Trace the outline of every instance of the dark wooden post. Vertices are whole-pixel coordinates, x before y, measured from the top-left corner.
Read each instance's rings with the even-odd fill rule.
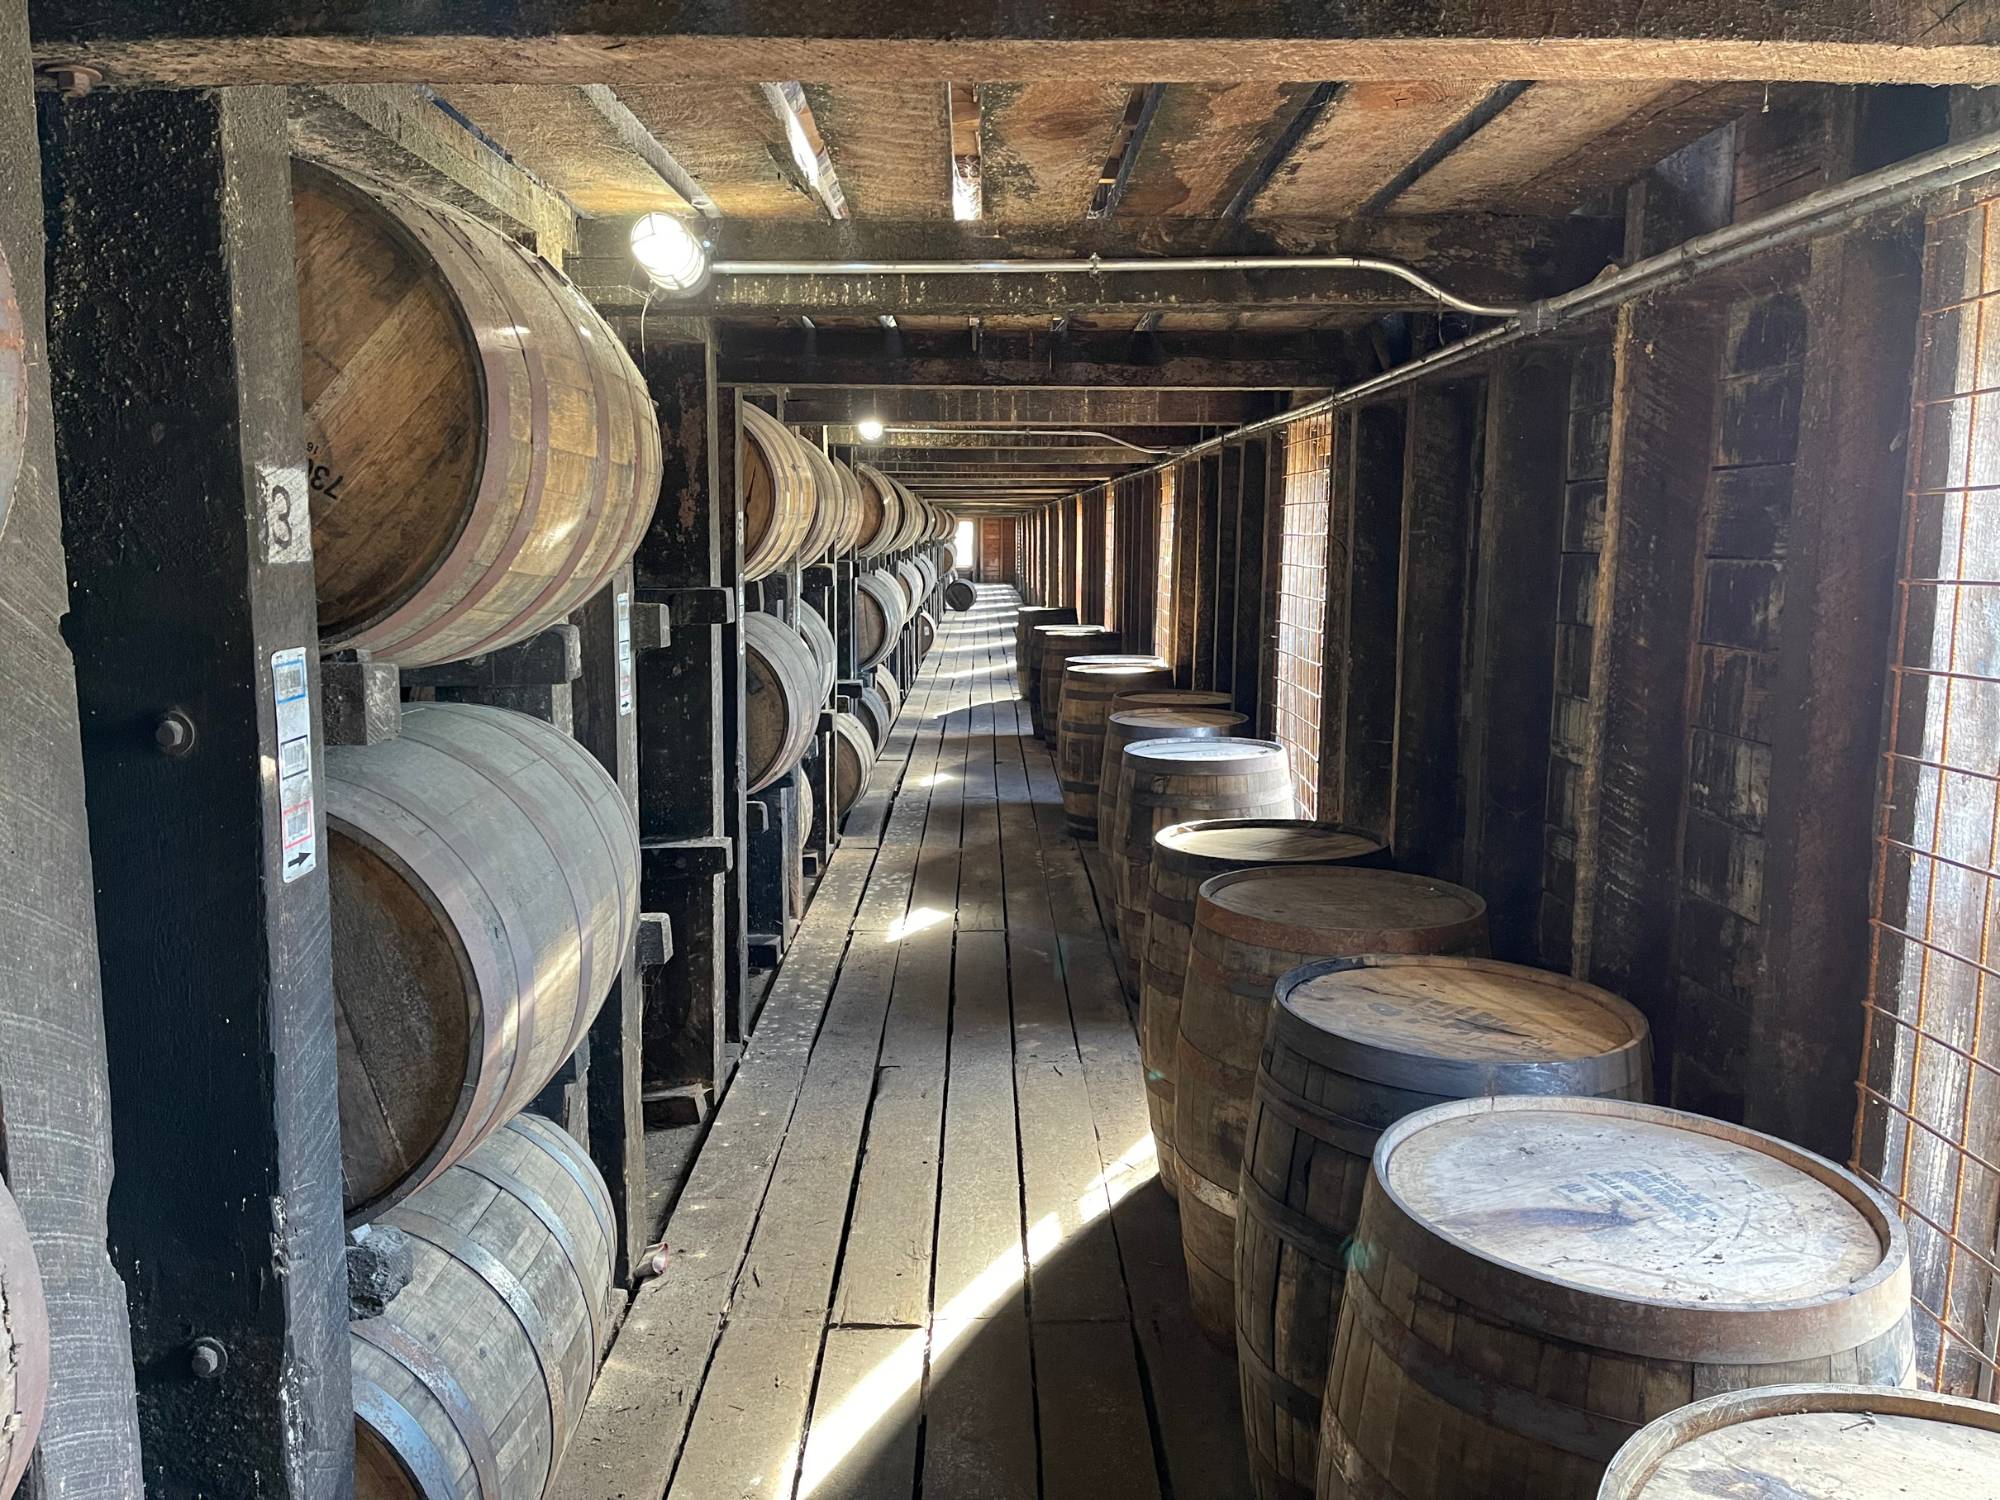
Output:
[[[1391,836],[1399,868],[1447,879],[1463,879],[1463,828],[1460,744],[1461,683],[1470,528],[1477,509],[1475,458],[1480,391],[1476,385],[1455,383],[1419,388],[1412,397],[1404,471],[1396,664],[1397,680]]]
[[[637,650],[638,754],[643,907],[668,915],[674,950],[667,964],[644,974],[644,1088],[649,1111],[672,1120],[692,1119],[705,1110],[721,1069],[731,956],[726,877],[732,861],[724,805],[741,791],[724,756],[725,623],[734,619],[736,589],[723,583],[724,526],[734,509],[718,503],[716,392],[713,343],[674,343],[641,350],[637,356],[660,414],[664,469],[661,500],[634,562],[636,601],[669,606],[671,636],[663,648]]]
[[[591,1062],[586,1079],[589,1151],[609,1187],[618,1223],[616,1278],[623,1283],[653,1236],[648,1214],[643,1112],[643,959],[663,963],[671,949],[670,923],[663,913],[642,916],[640,941],[626,959],[586,1039]],[[570,617],[579,637],[583,670],[574,692],[574,732],[579,742],[613,775],[636,818],[638,805],[637,663],[640,652],[662,649],[672,639],[664,605],[634,603],[634,570],[628,565],[593,599]]]
[[[41,180],[26,4],[0,2],[0,264],[18,311],[18,370],[25,389],[25,447],[0,462],[0,715],[0,1170],[25,1219],[50,1307],[51,1396],[22,1496],[127,1497],[140,1490],[140,1460],[126,1296],[105,1249],[113,1149],[77,699],[71,656],[59,627],[68,605],[44,331],[44,267]]]
[[[744,737],[746,679],[742,616],[745,605],[742,577],[743,522],[738,501],[738,477],[741,461],[743,395],[739,389],[721,393],[716,403],[715,484],[709,495],[718,515],[720,547],[717,562],[720,583],[730,597],[721,635],[723,762],[726,785],[723,832],[732,853],[724,877],[726,930],[724,1009],[726,1038],[738,1042],[747,1034],[749,973],[747,764]]]
[[[1645,1012],[1655,1031],[1656,1056],[1664,1076],[1675,1050],[1675,1000],[1671,958],[1678,864],[1676,854],[1685,776],[1687,683],[1697,558],[1711,468],[1722,331],[1717,313],[1704,302],[1687,297],[1628,305],[1618,313],[1603,551],[1597,575],[1586,746],[1579,789],[1573,972],[1626,997]]]
[[[1173,615],[1175,680],[1180,687],[1197,687],[1195,676],[1196,595],[1198,576],[1198,539],[1200,535],[1200,487],[1203,468],[1198,459],[1176,465],[1175,610]]]
[[[1335,478],[1343,493],[1335,506],[1336,524],[1345,521],[1346,546],[1330,548],[1329,578],[1345,582],[1338,599],[1329,605],[1329,665],[1336,663],[1340,682],[1338,756],[1329,756],[1325,770],[1340,788],[1332,817],[1387,835],[1392,824],[1398,664],[1384,643],[1396,641],[1407,405],[1400,403],[1364,406],[1353,413],[1345,459],[1335,449]],[[1345,572],[1330,565],[1344,549]],[[1333,715],[1331,699],[1322,713]]]
[[[341,1497],[352,1493],[353,1445],[324,816],[320,810],[315,591],[305,493],[289,161],[282,101],[267,89],[109,94],[41,100],[57,444],[73,599],[67,634],[77,658],[117,1162],[109,1244],[128,1285],[148,1495]]]
[[[1570,378],[1570,351],[1558,344],[1526,347],[1500,359],[1487,384],[1484,488],[1476,544],[1476,584],[1472,615],[1465,872],[1467,880],[1486,900],[1494,955],[1518,963],[1540,958],[1538,933],[1543,877],[1543,845],[1554,687],[1553,673],[1562,554],[1566,416]]]
[[[1192,685],[1198,689],[1215,690],[1217,678],[1216,632],[1219,615],[1218,603],[1223,453],[1211,451],[1199,457],[1192,467],[1196,477],[1194,501],[1193,588],[1189,596],[1193,635]]]
[[[1218,454],[1215,549],[1213,559],[1212,618],[1207,627],[1212,641],[1210,687],[1219,692],[1232,692],[1235,685],[1235,642],[1238,593],[1238,561],[1245,448],[1240,443],[1225,446]]]
[[[1238,506],[1235,603],[1227,634],[1233,652],[1232,681],[1236,707],[1253,727],[1263,721],[1271,684],[1265,666],[1268,644],[1275,629],[1275,600],[1267,568],[1266,535],[1273,491],[1269,484],[1272,454],[1282,449],[1282,438],[1257,436],[1243,443]]]
[[[1904,486],[1910,381],[1918,322],[1921,240],[1909,225],[1865,228],[1814,244],[1805,291],[1808,324],[1793,495],[1785,542],[1784,597],[1766,720],[1773,728],[1765,857],[1767,987],[1752,1016],[1752,1051],[1765,1065],[1745,1096],[1746,1122],[1841,1160],[1850,1145],[1868,969],[1868,897],[1874,861],[1872,820],[1862,815],[1874,795],[1880,737],[1874,707],[1881,699],[1902,513],[1887,500]]]

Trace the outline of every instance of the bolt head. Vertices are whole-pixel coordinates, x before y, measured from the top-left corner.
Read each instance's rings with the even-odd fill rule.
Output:
[[[155,727],[154,740],[162,753],[177,757],[187,755],[195,745],[196,733],[192,720],[181,710],[175,709],[161,716]]]
[[[212,1380],[220,1377],[228,1366],[228,1356],[225,1347],[212,1337],[197,1338],[191,1345],[189,1352],[189,1368],[194,1377],[201,1380]]]

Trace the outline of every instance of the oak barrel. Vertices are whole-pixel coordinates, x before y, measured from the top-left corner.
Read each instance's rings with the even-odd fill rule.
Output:
[[[1336,823],[1289,819],[1249,818],[1192,821],[1169,825],[1154,835],[1150,862],[1142,873],[1148,901],[1144,913],[1129,909],[1121,913],[1121,935],[1136,933],[1142,944],[1140,1038],[1149,1109],[1162,1181],[1170,1195],[1178,1196],[1177,1162],[1173,1146],[1175,1071],[1181,1000],[1199,885],[1214,876],[1261,865],[1376,865],[1386,862],[1387,846],[1373,834]]]
[[[500,231],[452,207],[295,163],[294,221],[313,556],[323,645],[362,649],[405,667],[457,660],[517,642],[562,619],[594,595],[632,553],[653,512],[661,475],[659,432],[649,391],[618,337],[560,272]],[[274,515],[269,545],[284,548],[291,521]],[[304,495],[289,497],[300,525],[306,520]]]
[[[1096,839],[1098,829],[1099,777],[1103,762],[1104,724],[1112,703],[1119,693],[1171,684],[1171,672],[1163,659],[1148,654],[1114,657],[1078,657],[1066,661],[1058,699],[1058,725],[1056,759],[1066,821],[1073,836]]]
[[[1279,977],[1312,959],[1371,953],[1483,954],[1487,940],[1485,904],[1475,893],[1440,881],[1381,869],[1283,866],[1247,869],[1210,878],[1199,887],[1176,1041],[1173,1145],[1179,1178],[1182,1235],[1196,1324],[1217,1341],[1234,1349],[1234,1259],[1236,1199],[1253,1084]]]
[[[927,599],[938,587],[940,576],[936,560],[929,551],[917,553],[913,561],[923,581],[923,587],[919,602]]]
[[[881,694],[888,708],[888,723],[892,726],[900,716],[905,699],[901,686],[894,673],[885,663],[877,666],[869,676]]]
[[[893,571],[897,582],[904,596],[906,621],[911,621],[927,596],[927,587],[921,570],[914,559],[907,558],[898,562]]]
[[[854,464],[853,469],[857,479],[860,502],[860,524],[853,554],[860,557],[876,557],[891,551],[901,526],[902,499],[898,488],[891,479],[875,467],[865,464]]]
[[[1144,957],[1145,905],[1156,831],[1191,818],[1290,818],[1297,810],[1288,758],[1278,742],[1237,736],[1216,736],[1187,740],[1134,741],[1126,745],[1119,763],[1119,781],[1112,795],[1122,820],[1116,837],[1113,894],[1121,903],[1117,927],[1129,972],[1138,973]]]
[[[507,710],[466,704],[406,704],[399,737],[367,747],[328,746],[325,754],[334,982],[338,1016],[340,1112],[348,1220],[359,1223],[417,1189],[487,1137],[538,1093],[582,1038],[632,945],[637,917],[638,829],[619,787],[580,743],[539,720]]]
[[[927,503],[900,480],[894,480],[902,502],[901,515],[902,525],[895,539],[894,550],[907,551],[917,546],[923,541],[931,526]]]
[[[1114,700],[1105,720],[1099,770],[1098,839],[1111,870],[1114,922],[1120,907],[1135,907],[1143,923],[1144,895],[1126,896],[1122,887],[1131,863],[1122,852],[1127,807],[1120,794],[1127,790],[1122,773],[1125,750],[1134,743],[1153,740],[1239,738],[1247,717],[1224,706],[1151,706],[1144,701],[1163,694],[1127,693]]]
[[[742,530],[742,576],[747,582],[768,576],[786,565],[797,555],[812,525],[817,501],[813,471],[804,446],[780,421],[748,402],[742,406],[742,462],[738,480]]]
[[[863,675],[861,691],[854,699],[854,714],[867,732],[873,754],[879,754],[886,743],[894,722],[895,714],[879,679],[880,667],[873,673]]]
[[[876,756],[876,747],[867,728],[854,713],[843,711],[833,715],[833,751],[834,823],[837,828],[865,787],[869,771]]]
[[[818,702],[823,705],[829,701],[837,679],[837,651],[833,635],[824,618],[812,604],[802,600],[797,603],[797,629],[805,640],[818,668],[819,684]]]
[[[751,609],[743,615],[745,690],[743,737],[747,793],[760,791],[792,770],[812,746],[822,700],[820,666],[803,636],[775,615]]]
[[[4,533],[10,502],[25,458],[27,434],[27,375],[25,323],[6,254],[0,249],[0,533]],[[5,1463],[0,1461],[0,1474],[5,1474]]]
[[[1032,624],[1029,628],[1027,639],[1027,690],[1024,696],[1028,705],[1031,729],[1038,738],[1045,737],[1045,726],[1042,715],[1042,688],[1043,668],[1053,640],[1057,638],[1079,637],[1115,645],[1115,638],[1102,626],[1077,624],[1072,621],[1059,625]],[[1060,673],[1061,661],[1059,656],[1056,669]]]
[[[1593,1500],[1612,1457],[1644,1424],[1700,1397],[1775,1382],[1907,1383],[1911,1379],[1910,1278],[1904,1228],[1886,1202],[1845,1169],[1780,1140],[1718,1120],[1623,1100],[1510,1096],[1439,1104],[1388,1127],[1373,1153],[1322,1406],[1317,1494],[1323,1500],[1488,1500],[1532,1494],[1539,1500]]]
[[[1032,630],[1039,625],[1075,624],[1076,620],[1075,610],[1066,607],[1023,605],[1016,610],[1015,627],[1014,678],[1017,697],[1028,698],[1030,690],[1030,639]]]
[[[617,1311],[612,1283],[615,1222],[606,1186],[582,1146],[546,1119],[523,1113],[458,1164],[361,1232],[389,1226],[409,1237],[415,1274],[380,1317],[350,1323],[355,1419],[357,1500],[538,1500],[552,1493],[564,1451],[577,1427]]]
[[[1078,627],[1037,630],[1041,648],[1038,684],[1040,699],[1037,733],[1052,750],[1059,744],[1060,696],[1067,665],[1072,658],[1122,655],[1120,636],[1106,627]]]
[[[970,611],[976,601],[977,596],[975,586],[965,579],[955,577],[944,586],[944,602],[949,609],[958,612]]]
[[[1788,1384],[1721,1393],[1680,1408],[1649,1423],[1617,1452],[1597,1493],[1597,1500],[1709,1500],[1733,1496],[1751,1500],[1910,1500],[1926,1495],[1959,1500],[2000,1500],[2000,1406],[1933,1393],[1849,1384]]]
[[[1623,999],[1567,976],[1484,959],[1409,955],[1369,955],[1308,964],[1281,978],[1252,1096],[1239,1189],[1235,1270],[1238,1374],[1253,1477],[1264,1500],[1306,1500],[1315,1486],[1320,1406],[1344,1273],[1376,1139],[1396,1119],[1447,1100],[1495,1094],[1573,1094],[1643,1100],[1649,1097],[1652,1061],[1645,1018]]]
[[[829,460],[842,490],[842,507],[841,520],[830,545],[836,556],[852,555],[869,520],[864,502],[862,484],[852,467],[839,460]]]
[[[903,590],[887,570],[875,569],[862,572],[857,576],[854,598],[855,615],[852,627],[858,666],[865,669],[885,659],[895,647],[906,619]]]
[[[0,1182],[0,1500],[13,1495],[27,1467],[45,1411],[50,1378],[50,1327],[38,1263],[19,1209],[5,1184]]]
[[[920,611],[913,622],[917,651],[920,659],[928,656],[935,644],[937,629],[936,620],[929,611]]]
[[[831,458],[813,444],[794,434],[794,438],[804,455],[812,478],[812,500],[809,524],[798,548],[798,554],[803,563],[815,563],[826,557],[845,530],[847,519],[848,491]]]

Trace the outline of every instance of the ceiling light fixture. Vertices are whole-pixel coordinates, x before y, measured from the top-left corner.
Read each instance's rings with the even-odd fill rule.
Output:
[[[885,425],[879,417],[869,416],[858,420],[856,424],[856,433],[863,442],[871,444],[879,442],[885,434]]]
[[[703,243],[689,227],[671,215],[652,211],[634,222],[630,237],[630,247],[635,260],[655,284],[668,291],[685,294],[696,290],[706,278],[710,267],[707,251]]]

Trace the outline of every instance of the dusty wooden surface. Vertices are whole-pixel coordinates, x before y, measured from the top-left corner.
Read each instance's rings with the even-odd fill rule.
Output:
[[[1136,1040],[1098,912],[1105,899],[1065,827],[1054,767],[1012,695],[1010,590],[984,587],[972,612],[951,617],[872,774],[667,1228],[668,1271],[642,1288],[600,1378],[560,1485],[579,1500],[770,1497],[992,1496],[1247,1494],[1232,1366],[1200,1344],[1189,1321],[1174,1222],[1155,1178]]]

